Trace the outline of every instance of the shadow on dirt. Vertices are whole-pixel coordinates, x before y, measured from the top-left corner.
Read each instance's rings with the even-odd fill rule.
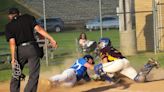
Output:
[[[95,88],[93,88],[89,90],[83,91],[84,92],[100,92],[112,89],[113,88],[121,87],[121,89],[125,89],[129,88],[132,83],[125,82],[125,80],[122,80],[118,83],[113,85],[103,86]]]

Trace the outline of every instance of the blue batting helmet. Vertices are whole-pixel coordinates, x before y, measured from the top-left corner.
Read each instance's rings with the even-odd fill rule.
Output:
[[[87,60],[87,63],[89,59],[95,60],[94,59],[91,55],[85,55],[83,58]],[[94,61],[91,63],[94,64]]]

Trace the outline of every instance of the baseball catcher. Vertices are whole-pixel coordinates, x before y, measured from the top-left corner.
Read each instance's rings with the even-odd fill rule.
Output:
[[[137,82],[143,82],[147,81],[146,77],[149,73],[154,67],[158,68],[159,67],[159,63],[155,60],[153,59],[149,59],[147,63],[144,66],[138,74],[137,72],[130,64],[130,63],[126,57],[121,54],[121,52],[120,52],[112,46],[111,42],[109,38],[101,38],[98,44],[98,46],[100,49],[100,56],[102,65],[100,69],[102,69],[101,71],[101,73],[103,69],[103,73],[104,73],[110,77],[112,79],[115,75],[115,73],[119,73]],[[98,69],[96,70],[95,68],[95,72],[100,72],[100,70]],[[101,75],[100,73],[99,75]]]

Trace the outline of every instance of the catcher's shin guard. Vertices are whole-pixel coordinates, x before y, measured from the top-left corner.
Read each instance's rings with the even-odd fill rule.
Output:
[[[138,82],[145,82],[146,80],[146,76],[149,74],[152,69],[152,68],[157,67],[155,68],[159,68],[159,63],[155,60],[151,58],[148,60],[148,63],[144,65],[144,66],[135,78],[134,80]]]

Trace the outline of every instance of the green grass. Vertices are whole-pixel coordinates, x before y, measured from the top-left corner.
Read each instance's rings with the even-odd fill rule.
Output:
[[[4,71],[0,70],[0,82],[2,82],[6,80],[9,80],[11,77],[11,70],[2,70]]]
[[[142,66],[143,68],[143,65],[147,62],[149,58],[153,58],[159,62],[161,67],[164,67],[164,61],[163,63],[164,57],[163,58],[164,54],[164,53],[160,52],[162,53],[154,54],[154,52],[141,52],[143,53],[139,53],[136,55],[127,57],[129,60],[132,66],[136,68],[137,70],[141,68]]]
[[[2,36],[0,36],[0,53],[8,52],[9,51],[9,47],[5,37],[4,35]]]
[[[59,61],[55,59],[58,59],[59,56],[61,62],[62,60],[63,62],[63,59],[71,57],[77,56],[77,45],[76,40],[80,34],[82,32],[78,30],[74,31],[65,32],[57,33],[53,33],[51,34],[57,42],[59,47],[54,51],[55,57],[55,58],[54,62]],[[113,29],[113,30],[108,31],[104,31],[104,35],[102,36],[106,37],[110,37],[112,41],[114,46],[118,48],[119,48],[119,38],[118,31]],[[93,40],[97,42],[100,38],[100,32],[98,31],[93,31],[91,32],[87,31],[86,34],[87,34],[87,38],[90,40]]]

